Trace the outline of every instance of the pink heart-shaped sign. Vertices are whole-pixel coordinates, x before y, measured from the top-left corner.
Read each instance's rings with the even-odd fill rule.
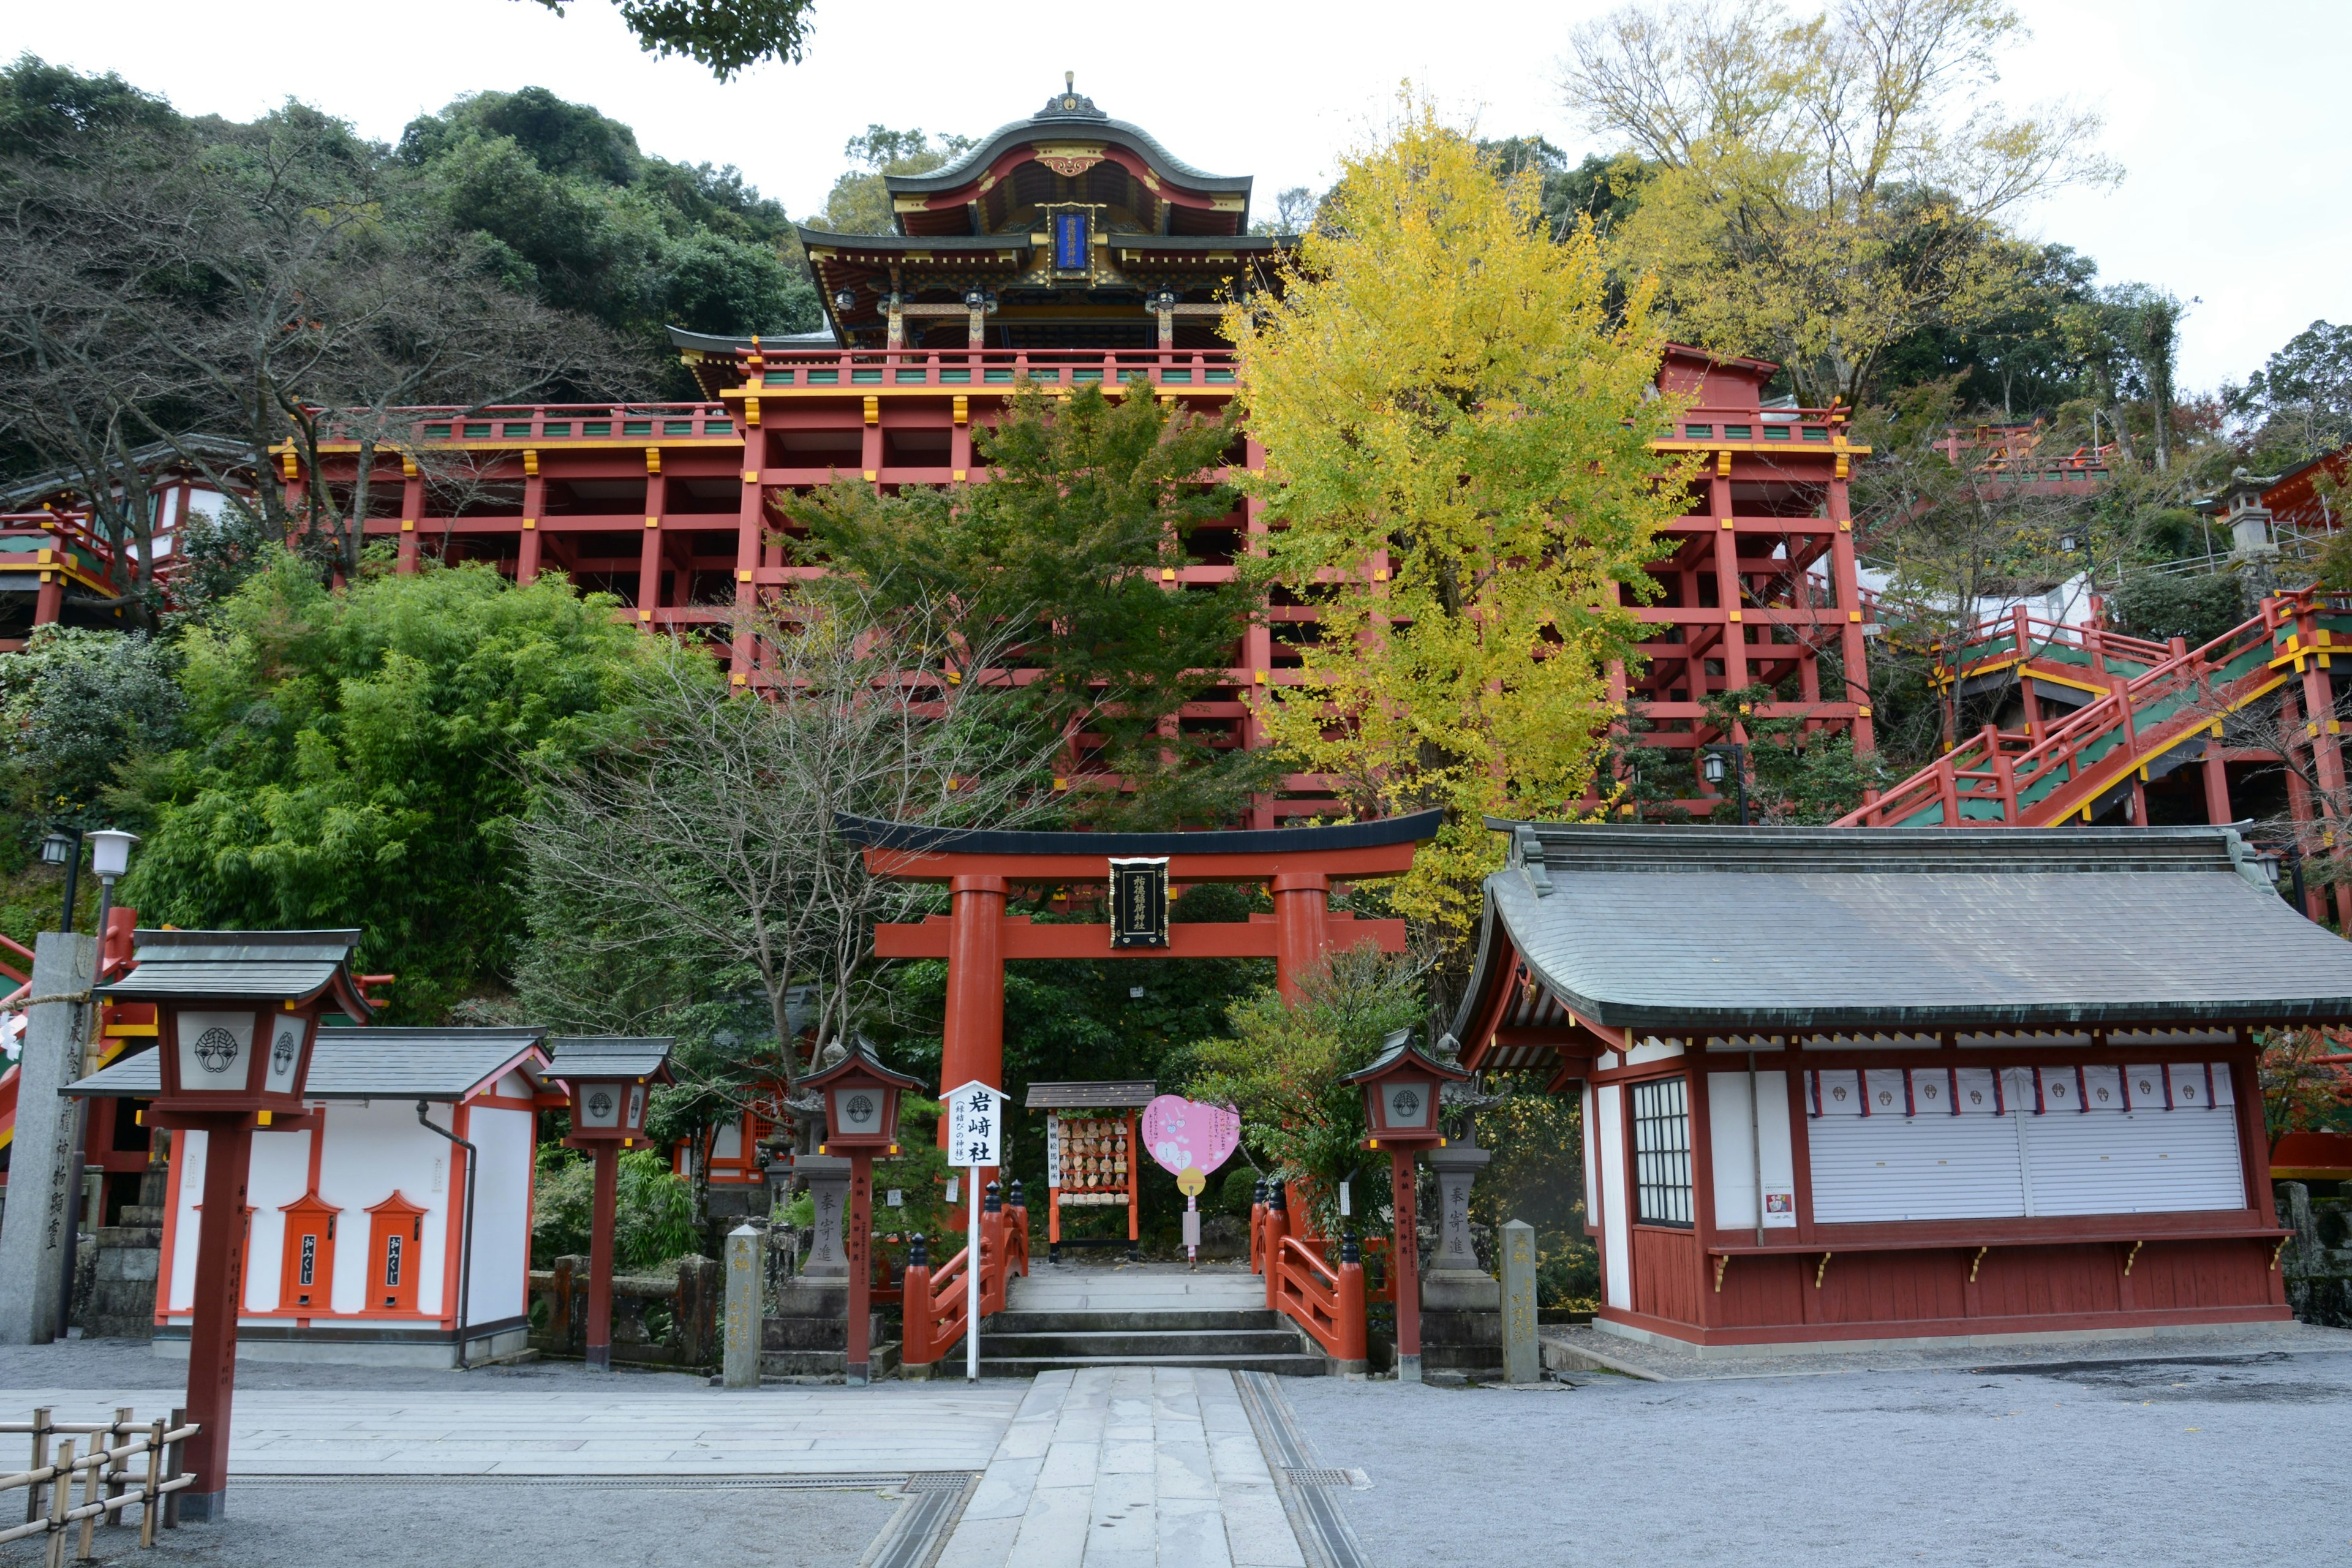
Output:
[[[1230,1158],[1239,1143],[1240,1118],[1236,1109],[1191,1101],[1174,1095],[1162,1095],[1150,1101],[1144,1110],[1141,1125],[1142,1142],[1155,1161],[1174,1174],[1191,1167],[1210,1173]]]

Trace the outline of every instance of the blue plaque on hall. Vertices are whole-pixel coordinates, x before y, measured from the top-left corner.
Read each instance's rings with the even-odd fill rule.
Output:
[[[1055,215],[1054,233],[1055,242],[1055,268],[1058,271],[1085,271],[1090,268],[1090,215],[1083,212],[1063,212]]]

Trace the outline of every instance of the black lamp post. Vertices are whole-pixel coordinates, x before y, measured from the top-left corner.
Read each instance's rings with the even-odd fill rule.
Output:
[[[53,831],[43,840],[42,858],[46,864],[65,867],[65,877],[61,931],[69,933],[73,931],[83,830],[76,828]]]
[[[1728,773],[1735,774],[1739,823],[1743,826],[1750,825],[1746,786],[1745,747],[1741,742],[1706,748],[1701,763],[1703,776],[1710,785],[1720,786]]]

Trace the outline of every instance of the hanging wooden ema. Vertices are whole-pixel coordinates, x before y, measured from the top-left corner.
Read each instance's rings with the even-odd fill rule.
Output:
[[[1164,857],[1111,858],[1108,862],[1112,909],[1111,944],[1114,950],[1132,948],[1167,948],[1170,944],[1169,901],[1169,858]]]

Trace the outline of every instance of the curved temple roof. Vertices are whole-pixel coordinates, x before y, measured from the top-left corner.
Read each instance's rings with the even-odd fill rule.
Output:
[[[1146,131],[1129,122],[1112,119],[1066,83],[1066,91],[1052,96],[1034,116],[1000,126],[954,163],[928,174],[885,176],[886,187],[894,195],[939,195],[977,179],[1005,152],[1024,142],[1053,137],[1109,141],[1128,145],[1158,172],[1191,188],[1206,193],[1249,195],[1253,177],[1210,174],[1175,158]]]
[[[1520,965],[1567,1010],[1606,1027],[1736,1033],[1837,1028],[2324,1021],[2352,1019],[2352,946],[2289,909],[2252,865],[2238,835],[2224,827],[2020,829],[1637,828],[1492,822],[1514,836],[1510,866],[1486,879],[1479,963],[1454,1027],[1465,1042]]]

